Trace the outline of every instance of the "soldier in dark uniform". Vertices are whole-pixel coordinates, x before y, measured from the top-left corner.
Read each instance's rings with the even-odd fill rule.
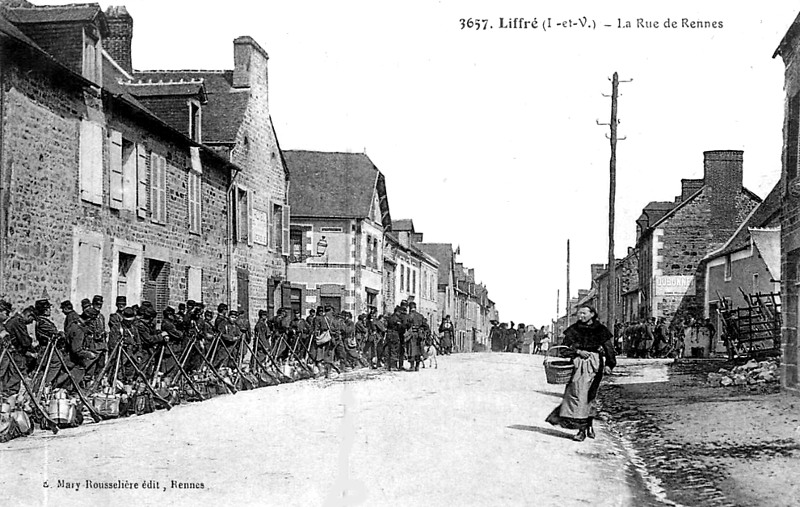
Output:
[[[372,332],[375,345],[375,368],[380,367],[388,363],[386,340],[387,327],[386,326],[386,320],[384,315],[380,315],[376,318],[373,318],[372,323]]]
[[[48,350],[48,346],[58,347],[60,351],[63,351],[64,343],[63,336],[50,318],[52,304],[46,299],[40,299],[35,302],[34,307],[35,313],[34,317],[35,321],[34,333],[38,344],[38,349],[40,356],[40,361],[43,363],[48,363],[48,358],[45,354]],[[59,371],[60,362],[54,351],[49,358],[49,364],[43,364],[42,368],[47,370],[46,378],[44,380],[45,385],[50,385],[56,377]]]
[[[155,319],[158,314],[151,304],[144,304],[148,302],[143,302],[139,309],[139,316],[134,322],[134,327],[140,341],[142,354],[140,357],[144,360],[151,356],[156,359],[147,365],[139,364],[140,368],[147,366],[149,370],[150,366],[155,367],[154,363],[157,359],[158,346],[164,342],[164,337],[156,330]],[[148,370],[147,374],[152,374]]]
[[[255,341],[254,341],[253,345],[256,352],[256,358],[258,362],[262,363],[267,360],[267,354],[272,352],[270,343],[271,331],[268,322],[268,312],[265,310],[259,310],[258,314],[259,318],[254,328]]]
[[[187,313],[187,308],[188,300],[187,303],[179,303],[177,311],[175,317],[175,321],[176,327],[179,331],[183,331],[184,323],[186,321]]]
[[[127,305],[127,300],[126,296],[118,296],[116,299],[115,304],[117,311],[109,315],[108,322],[108,349],[112,351],[121,338],[122,332],[123,313]]]
[[[141,342],[135,325],[136,315],[133,308],[127,307],[122,312],[122,317],[120,321],[120,332],[119,339],[122,343],[121,347],[125,349],[137,365],[141,365],[144,360],[141,349]],[[131,382],[136,378],[135,368],[123,357],[121,364],[125,364],[122,370],[122,374],[126,382]]]
[[[314,321],[314,335],[315,337],[326,331],[331,333],[332,339],[326,343],[318,346],[317,351],[318,355],[317,358],[319,362],[323,363],[323,370],[326,378],[329,376],[331,368],[339,372],[339,370],[334,363],[334,339],[335,325],[332,313],[332,306],[326,306],[324,311],[318,311]]]
[[[342,330],[342,342],[344,349],[345,355],[344,357],[346,366],[351,369],[358,367],[360,361],[360,357],[358,353],[358,344],[356,336],[356,326],[352,319],[352,315],[347,311],[341,313],[340,323]]]
[[[70,374],[78,385],[82,382],[86,372],[97,358],[98,354],[93,350],[94,340],[92,333],[94,326],[93,322],[99,312],[89,304],[77,320],[72,320],[66,332],[66,339],[70,362],[71,363]]]
[[[35,312],[33,307],[26,307],[22,312],[14,315],[5,322],[5,327],[10,336],[10,346],[7,354],[10,358],[19,368],[23,376],[36,367],[36,360],[38,356],[33,348],[33,341],[27,330],[27,326],[33,322]],[[8,365],[0,382],[3,386],[3,390],[12,393],[18,391],[21,379],[14,368]]]
[[[301,318],[299,311],[293,311],[294,315],[294,319],[292,323],[292,330],[294,334],[296,343],[295,352],[299,358],[305,358],[305,352],[308,347],[308,341],[311,335],[310,328],[305,320]]]
[[[9,318],[9,314],[13,311],[11,304],[0,298],[0,352],[11,346],[11,336],[6,328],[6,324]],[[11,369],[10,363],[11,359],[10,352],[6,354],[0,360],[0,396],[4,396],[11,393],[5,393],[5,379],[8,374],[8,370]]]
[[[408,337],[405,335],[408,330],[408,301],[404,300],[400,301],[400,319],[403,323],[402,328],[401,326],[402,331],[400,334],[400,346],[399,355],[397,359],[397,369],[401,371],[405,371],[406,356],[408,355]]]
[[[79,315],[74,309],[72,303],[68,300],[64,300],[60,306],[61,310],[65,317],[64,324],[64,330],[65,334],[71,324],[79,319]]]
[[[424,316],[416,311],[416,303],[412,302],[409,305],[409,313],[407,323],[409,336],[408,340],[410,355],[409,353],[410,369],[413,365],[413,371],[419,371],[419,366],[422,360],[423,348],[423,341],[426,339],[429,332],[429,327]]]
[[[396,306],[393,314],[388,317],[386,321],[387,332],[386,337],[386,346],[389,350],[386,352],[387,360],[387,371],[391,371],[393,366],[399,370],[403,369],[400,362],[402,357],[403,341],[403,337],[405,333],[405,320],[401,306]]]
[[[178,373],[176,364],[179,359],[182,352],[183,333],[177,328],[177,317],[174,307],[168,306],[162,311],[161,331],[161,335],[165,338],[164,343],[169,345],[169,347],[175,355],[170,354],[169,349],[165,350],[163,361],[163,366],[164,376],[171,379]]]

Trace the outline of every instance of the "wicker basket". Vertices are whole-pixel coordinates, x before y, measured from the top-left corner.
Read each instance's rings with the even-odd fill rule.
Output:
[[[553,351],[559,351],[570,348],[565,346],[549,347],[543,363],[548,384],[567,384],[571,379],[573,371],[573,364],[571,360],[553,354]]]

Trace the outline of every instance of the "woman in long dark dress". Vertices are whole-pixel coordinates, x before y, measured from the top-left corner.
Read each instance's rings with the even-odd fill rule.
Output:
[[[578,308],[578,321],[564,331],[564,345],[570,348],[575,357],[572,376],[565,389],[561,404],[552,411],[546,419],[550,424],[580,431],[572,438],[577,441],[583,441],[586,437],[595,438],[592,422],[596,412],[594,402],[605,367],[612,368],[617,364],[613,343],[613,336],[607,328],[597,320],[597,312],[593,307],[585,305]]]

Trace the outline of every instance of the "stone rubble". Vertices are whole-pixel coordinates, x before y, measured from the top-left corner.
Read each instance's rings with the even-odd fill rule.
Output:
[[[766,360],[758,362],[752,359],[745,364],[735,367],[730,370],[721,367],[717,372],[710,372],[707,376],[708,383],[717,386],[727,387],[733,385],[752,385],[779,382],[780,376],[779,363],[777,359]]]

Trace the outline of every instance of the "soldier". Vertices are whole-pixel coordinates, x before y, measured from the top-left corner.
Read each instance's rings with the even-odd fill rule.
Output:
[[[33,322],[35,311],[33,307],[26,307],[22,312],[14,315],[5,321],[5,327],[9,335],[10,343],[7,355],[19,368],[23,375],[36,368],[36,360],[38,356],[33,348],[33,341],[27,330],[27,326]],[[1,381],[5,390],[12,393],[18,390],[21,379],[16,370],[9,364]]]
[[[376,318],[373,318],[372,323],[372,332],[375,345],[375,368],[380,367],[388,363],[386,340],[386,333],[387,331],[385,315],[380,315]],[[373,310],[377,311],[377,307]]]
[[[305,358],[308,347],[308,342],[311,334],[310,327],[304,319],[300,318],[300,312],[295,310],[294,311],[294,319],[292,323],[292,330],[294,334],[296,343],[295,349],[296,353],[299,357]]]
[[[396,306],[393,314],[388,317],[386,321],[387,332],[386,337],[386,346],[388,350],[385,354],[387,358],[387,371],[391,371],[392,367],[396,367],[399,371],[404,370],[401,363],[403,344],[403,337],[405,333],[405,321],[402,308],[400,306]]]
[[[238,329],[234,330],[234,326],[229,317],[228,306],[224,303],[218,304],[217,312],[217,316],[214,323],[214,329],[222,338],[224,340],[231,343],[236,341],[236,333]]]
[[[352,315],[346,311],[341,314],[342,337],[342,341],[344,348],[346,365],[351,369],[356,368],[360,362],[360,357],[358,353],[358,343],[356,335],[356,325],[352,319]]]
[[[271,347],[270,342],[271,332],[268,323],[268,312],[265,310],[259,310],[258,315],[259,318],[254,328],[255,340],[253,345],[256,352],[256,358],[258,362],[263,363],[267,358],[267,354],[271,352]]]
[[[334,364],[334,329],[335,325],[333,321],[332,307],[328,305],[323,309],[319,307],[314,322],[314,337],[318,336],[326,331],[331,333],[332,339],[326,343],[317,346],[318,361],[323,363],[324,378],[328,378],[331,369],[341,372]]]
[[[138,366],[143,363],[144,359],[141,351],[141,342],[134,324],[136,319],[136,315],[133,308],[127,307],[122,312],[122,317],[120,321],[120,334],[118,339],[121,341],[121,347],[125,349]],[[135,378],[135,371],[132,365],[128,362],[124,360],[120,362],[125,365],[122,372],[126,382],[132,382]]]
[[[11,337],[6,327],[12,308],[11,304],[0,298],[0,353],[10,347]],[[12,393],[5,393],[5,379],[9,372],[11,359],[9,350],[0,360],[0,396],[5,396]]]
[[[398,352],[398,371],[405,371],[404,365],[408,347],[406,333],[408,329],[408,303],[406,300],[402,300],[400,306],[400,318],[402,322],[400,337],[400,348]]]
[[[38,349],[41,355],[49,352],[48,346],[57,347],[62,351],[63,343],[63,336],[59,336],[60,332],[54,323],[50,319],[52,305],[47,298],[35,301],[34,308],[35,312],[34,317],[35,321],[34,334],[38,343]],[[48,354],[49,358],[43,355],[40,358],[47,370],[46,378],[44,380],[45,385],[50,385],[58,373],[60,362],[54,352]]]
[[[413,371],[419,371],[419,367],[422,360],[423,348],[423,342],[426,338],[429,331],[429,327],[424,316],[416,311],[416,303],[412,302],[408,304],[409,312],[407,323],[410,329],[408,340],[409,344],[409,351],[410,371],[413,365]]]
[[[187,306],[189,302],[188,300],[187,303],[178,303],[178,309],[175,316],[175,321],[176,327],[179,331],[183,331],[184,325],[185,320],[186,322],[187,312]],[[190,302],[194,303],[193,301]]]
[[[71,367],[69,373],[77,384],[81,384],[87,371],[97,359],[98,355],[93,349],[94,339],[92,334],[94,326],[93,320],[97,317],[98,311],[89,304],[80,315],[80,319],[71,321],[69,327],[66,332],[66,341]]]
[[[127,300],[126,296],[117,296],[115,303],[117,310],[116,312],[109,315],[108,322],[109,333],[108,334],[108,345],[110,349],[114,348],[121,338],[122,332],[123,313],[127,305]]]
[[[168,349],[164,351],[163,366],[164,376],[169,379],[178,373],[176,364],[180,357],[182,349],[183,332],[177,329],[178,320],[174,307],[168,306],[162,311],[161,331],[161,335],[164,339],[162,346],[168,344],[175,356],[170,353]]]
[[[68,300],[64,300],[60,306],[61,310],[65,317],[64,324],[64,330],[65,334],[71,324],[79,319],[79,315],[74,309],[72,303]]]

